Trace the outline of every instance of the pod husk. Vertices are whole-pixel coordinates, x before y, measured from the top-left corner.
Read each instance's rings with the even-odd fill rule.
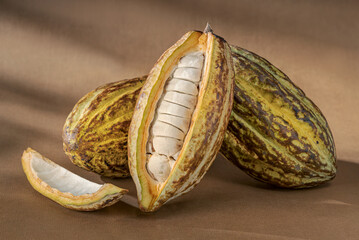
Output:
[[[137,78],[121,80],[117,82],[104,85],[87,94],[76,104],[66,120],[63,129],[63,147],[66,154],[74,164],[80,167],[107,177],[127,177],[130,175],[128,167],[127,152],[127,145],[128,131],[139,92],[147,76]]]
[[[233,96],[233,76],[232,60],[229,45],[222,39],[209,32],[205,33],[193,31],[186,34],[174,45],[163,54],[150,73],[138,99],[129,131],[129,163],[131,175],[136,185],[139,204],[142,211],[151,212],[156,210],[165,203],[191,190],[201,179],[207,171],[219,150],[227,125],[232,106]],[[174,65],[184,54],[197,46],[201,41],[206,41],[206,58],[202,76],[202,86],[199,93],[197,105],[193,114],[191,124],[183,145],[181,152],[167,180],[163,183],[156,182],[146,170],[146,146],[149,126],[154,116],[156,105],[161,94],[165,83]]]
[[[317,106],[306,96],[302,90],[292,83],[286,75],[262,57],[239,47],[231,46],[235,71],[234,103],[229,125],[225,135],[225,139],[221,148],[221,153],[233,163],[255,179],[281,187],[290,188],[304,188],[316,186],[334,178],[336,174],[336,152],[333,137],[326,119]]]

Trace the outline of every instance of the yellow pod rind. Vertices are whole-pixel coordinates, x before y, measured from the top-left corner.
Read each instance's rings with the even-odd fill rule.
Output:
[[[316,186],[334,178],[336,174],[336,152],[333,137],[326,119],[319,109],[304,93],[301,89],[294,85],[286,75],[262,57],[239,47],[231,46],[235,72],[234,103],[230,121],[221,150],[224,155],[237,166],[256,179],[277,186],[288,188],[304,188]]]

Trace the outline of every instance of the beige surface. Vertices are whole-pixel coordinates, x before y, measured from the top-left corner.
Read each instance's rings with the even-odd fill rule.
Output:
[[[359,4],[354,1],[175,1],[61,1],[0,1],[0,239],[115,239],[265,239],[359,239],[359,234],[359,64]],[[65,209],[40,195],[30,187],[21,169],[20,158],[22,151],[29,145],[59,164],[80,175],[99,182],[110,181],[122,187],[129,187],[132,193],[134,189],[131,180],[114,180],[104,179],[73,166],[63,153],[61,136],[62,126],[68,114],[77,100],[90,90],[105,83],[146,74],[163,51],[188,31],[194,29],[203,29],[208,20],[215,32],[232,44],[239,45],[266,58],[286,73],[322,110],[331,127],[337,148],[339,169],[337,178],[331,183],[315,189],[296,191],[279,190],[257,182],[247,176],[223,159],[219,158],[199,186],[188,194],[171,202],[152,215],[144,214],[122,203],[97,212],[81,213]]]

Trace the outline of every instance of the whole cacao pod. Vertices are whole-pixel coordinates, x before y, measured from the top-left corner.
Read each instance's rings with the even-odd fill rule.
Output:
[[[233,163],[255,179],[281,187],[294,188],[302,188],[315,186],[334,178],[336,173],[336,152],[332,134],[325,118],[317,106],[305,95],[303,91],[293,84],[287,76],[267,61],[257,55],[239,47],[231,46],[235,71],[234,103],[232,113],[223,144],[220,152]]]

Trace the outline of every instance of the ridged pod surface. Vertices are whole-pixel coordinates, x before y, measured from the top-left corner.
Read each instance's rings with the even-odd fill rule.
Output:
[[[222,154],[237,166],[256,179],[268,183],[282,187],[291,188],[303,188],[315,186],[333,179],[336,173],[336,152],[332,134],[325,118],[316,105],[305,95],[303,91],[293,84],[287,76],[263,58],[242,48],[231,46],[235,71],[234,103],[232,112],[221,150]]]
[[[138,78],[123,80],[102,86],[84,96],[74,107],[65,122],[63,130],[63,144],[64,150],[74,164],[87,170],[92,171],[107,177],[129,177],[129,173],[127,155],[127,143],[128,131],[139,92],[144,83],[146,76]]]
[[[155,211],[166,202],[191,190],[201,179],[207,171],[215,157],[220,147],[228,121],[232,106],[233,94],[233,71],[231,55],[229,45],[221,38],[214,35],[211,31],[203,33],[195,30],[186,34],[174,45],[163,54],[151,71],[140,93],[129,131],[129,163],[131,175],[136,185],[140,209],[147,212]],[[203,51],[204,61],[201,79],[198,88],[198,98],[190,122],[189,128],[183,141],[179,155],[174,157],[175,163],[166,179],[156,181],[155,177],[148,172],[148,155],[153,156],[157,154],[156,150],[151,154],[148,149],[151,134],[156,134],[152,127],[156,114],[160,114],[157,109],[163,106],[161,100],[162,95],[168,96],[165,92],[166,82],[173,81],[179,73],[174,67],[180,64],[187,54],[195,51]],[[168,158],[170,154],[161,156]]]

